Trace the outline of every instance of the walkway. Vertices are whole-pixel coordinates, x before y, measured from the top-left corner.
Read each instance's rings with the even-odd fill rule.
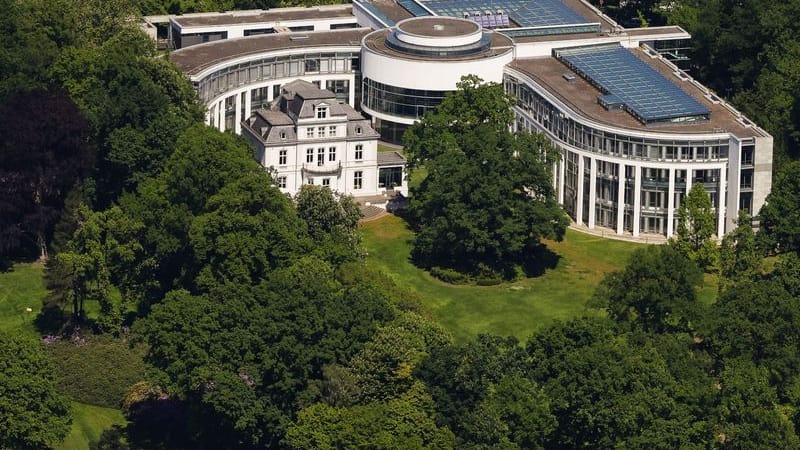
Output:
[[[664,244],[668,242],[664,235],[656,234],[649,234],[643,233],[636,237],[634,237],[631,233],[627,232],[621,235],[617,235],[615,230],[597,226],[593,229],[589,229],[586,225],[572,222],[569,227],[571,229],[582,233],[596,236],[608,239],[612,239],[645,244]]]

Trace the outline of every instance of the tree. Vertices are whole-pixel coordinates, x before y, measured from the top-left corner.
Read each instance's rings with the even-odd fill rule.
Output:
[[[0,401],[0,422],[2,426],[0,433],[0,448],[5,449],[34,450],[49,447],[60,443],[69,431],[71,422],[68,400],[56,392],[53,369],[42,348],[40,343],[0,332]]]
[[[625,336],[617,336],[565,349],[551,359],[539,362],[555,368],[555,372],[542,372],[544,376],[537,379],[550,399],[553,413],[558,421],[558,427],[551,436],[546,447],[575,449],[590,448],[703,448],[695,437],[693,422],[698,419],[687,412],[675,399],[677,383],[670,373],[662,356],[649,345],[642,346],[628,341]]]
[[[64,91],[33,90],[16,94],[0,104],[0,255],[35,247],[41,259],[46,259],[53,228],[61,213],[66,195],[73,186],[80,180],[92,163],[93,151],[89,141],[89,128],[81,113]]]
[[[679,207],[677,213],[677,228],[675,236],[670,240],[670,245],[682,253],[688,258],[693,261],[702,269],[706,270],[714,266],[718,259],[716,243],[713,239],[716,232],[713,207],[709,196],[701,183],[695,183]]]
[[[361,212],[352,197],[335,194],[327,187],[312,185],[303,185],[294,200],[298,215],[307,225],[309,234],[316,244],[316,250],[321,257],[337,265],[349,260],[355,260],[362,255],[360,236],[357,231],[358,221],[361,217]]]
[[[552,166],[558,153],[541,134],[513,133],[508,130],[513,118],[510,108],[511,100],[496,83],[483,84],[475,75],[462,78],[455,93],[450,93],[436,110],[411,127],[404,137],[411,167],[426,166],[428,175],[419,187],[413,190],[409,206],[417,231],[413,252],[417,262],[426,267],[442,266],[473,274],[513,276],[515,266],[535,264],[534,257],[541,237],[561,238],[569,220],[556,202],[552,182]]]
[[[800,338],[800,299],[787,290],[782,279],[777,277],[760,280],[738,283],[735,289],[726,290],[710,308],[708,316],[707,334],[706,338],[713,352],[720,359],[727,360],[737,358],[748,359],[758,366],[768,368],[770,384],[776,386],[780,397],[785,398],[794,378],[800,375],[800,351],[796,344]]]
[[[445,427],[438,426],[431,415],[432,401],[421,383],[415,383],[409,391],[398,398],[382,402],[375,402],[350,408],[337,408],[321,403],[313,405],[301,411],[296,422],[292,424],[287,433],[286,443],[290,449],[303,450],[325,450],[359,448],[383,449],[454,449],[454,441],[452,433]]]
[[[721,242],[720,251],[720,289],[723,290],[728,287],[735,285],[738,280],[752,279],[760,273],[762,264],[761,255],[757,248],[756,237],[752,227],[752,221],[746,211],[740,211],[736,229],[726,235]]]
[[[784,166],[775,178],[772,189],[759,213],[760,225],[758,236],[760,245],[767,251],[788,252],[800,253],[800,212],[797,207],[800,201],[800,162],[792,162]]]
[[[689,330],[698,313],[697,308],[696,287],[702,284],[702,274],[695,264],[680,253],[671,246],[648,246],[635,251],[624,269],[608,274],[601,283],[594,295],[593,300],[597,305],[605,308],[613,320],[637,324],[646,330],[660,333],[678,330],[682,331]]]
[[[767,370],[756,368],[751,361],[732,359],[726,361],[726,366],[721,375],[720,403],[717,409],[720,425],[716,434],[717,448],[734,450],[783,448],[788,449],[800,449],[800,442],[789,419],[783,416],[776,407],[777,399],[774,389],[767,382]]]

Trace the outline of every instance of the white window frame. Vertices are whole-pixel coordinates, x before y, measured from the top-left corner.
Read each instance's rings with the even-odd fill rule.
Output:
[[[361,190],[363,187],[363,171],[356,171],[354,172],[353,181],[353,189],[356,190]]]
[[[279,150],[279,158],[278,164],[283,166],[287,165],[288,154],[288,150],[284,149],[280,149],[282,150]]]
[[[355,147],[355,160],[363,160],[363,144],[356,144]]]

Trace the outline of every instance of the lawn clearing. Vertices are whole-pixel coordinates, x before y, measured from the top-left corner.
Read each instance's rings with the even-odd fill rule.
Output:
[[[72,407],[73,424],[70,432],[63,443],[55,447],[55,450],[88,450],[90,442],[97,441],[100,437],[103,431],[117,424],[124,425],[126,421],[121,411],[117,409],[106,408],[73,402]]]
[[[33,339],[37,339],[38,335],[32,323],[41,309],[43,299],[47,292],[44,286],[42,265],[38,263],[32,264],[16,264],[8,271],[0,272],[0,330],[27,336]]]
[[[599,315],[599,310],[587,307],[587,302],[605,274],[623,267],[634,250],[643,244],[605,239],[568,230],[564,242],[546,242],[548,248],[560,257],[556,266],[541,276],[489,287],[466,285],[451,285],[438,280],[411,264],[409,257],[413,234],[399,217],[390,215],[362,225],[365,246],[368,252],[368,263],[385,271],[400,285],[417,292],[436,320],[448,329],[458,341],[463,341],[482,333],[514,336],[522,340],[527,339],[532,332],[557,320],[565,320],[583,315]]]

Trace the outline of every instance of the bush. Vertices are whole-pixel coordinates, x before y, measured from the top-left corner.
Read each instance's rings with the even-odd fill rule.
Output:
[[[482,277],[477,279],[476,284],[480,286],[493,286],[501,284],[504,280],[497,278],[492,278]]]
[[[434,277],[442,281],[453,284],[465,284],[470,281],[470,277],[467,275],[457,271],[453,269],[438,267],[432,267],[430,270],[430,274]]]
[[[145,379],[145,364],[143,360],[144,351],[142,347],[130,348],[126,340],[105,335],[99,336],[90,335],[83,337],[75,333],[69,337],[57,338],[49,337],[43,340],[53,361],[59,392],[70,396],[74,400],[82,403],[111,408],[119,408],[129,386]]]

